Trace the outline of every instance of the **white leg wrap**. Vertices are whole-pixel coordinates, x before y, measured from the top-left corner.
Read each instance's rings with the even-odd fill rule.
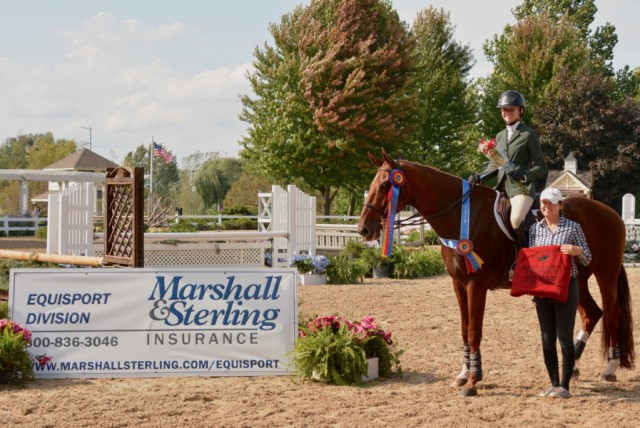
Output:
[[[585,332],[582,330],[580,330],[576,337],[576,339],[581,341],[585,343],[587,342],[590,336],[589,333]]]
[[[456,379],[463,379],[468,380],[469,376],[469,370],[466,365],[467,364],[463,364],[462,367],[461,371],[456,377]]]
[[[615,358],[617,359],[613,359],[609,360],[606,368],[604,372],[605,375],[614,375],[615,377],[616,371],[620,366],[620,358]]]

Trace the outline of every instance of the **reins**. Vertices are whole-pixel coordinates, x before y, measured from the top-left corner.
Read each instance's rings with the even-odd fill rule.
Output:
[[[429,216],[418,219],[421,215],[420,213],[416,213],[405,219],[395,221],[394,225],[394,229],[398,229],[407,226],[414,226],[426,224],[433,220],[447,215],[464,204],[475,186],[474,182],[463,195],[446,208]],[[386,216],[389,205],[388,200],[384,207],[380,208],[367,203],[364,204],[365,207],[381,214],[383,220]],[[391,169],[387,168],[378,168],[378,171],[383,171],[391,173]],[[402,189],[400,189],[400,195],[404,201]]]

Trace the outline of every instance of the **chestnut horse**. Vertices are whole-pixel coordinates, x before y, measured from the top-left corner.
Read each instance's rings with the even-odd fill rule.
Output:
[[[483,379],[480,349],[487,291],[499,288],[510,288],[508,272],[515,259],[515,245],[507,230],[500,226],[494,212],[499,195],[497,191],[483,185],[472,187],[463,195],[463,179],[428,166],[401,160],[393,161],[383,149],[384,161],[368,155],[378,169],[369,189],[368,195],[359,219],[358,230],[365,240],[377,239],[380,235],[389,205],[388,195],[391,187],[390,178],[393,169],[404,172],[404,185],[399,188],[397,211],[408,205],[414,206],[442,239],[457,240],[461,238],[462,203],[469,199],[469,237],[474,251],[484,262],[481,268],[472,273],[467,272],[465,258],[456,250],[443,245],[441,252],[447,271],[451,277],[460,312],[464,355],[463,369],[456,377],[454,385],[461,387],[462,394],[466,396],[477,395],[476,383]],[[578,309],[582,322],[582,328],[576,340],[576,357],[580,357],[586,341],[600,318],[604,316],[602,341],[603,351],[609,360],[602,379],[615,381],[617,367],[633,368],[634,348],[630,296],[626,273],[622,264],[626,235],[624,223],[616,212],[602,203],[587,198],[570,198],[563,201],[563,214],[581,225],[592,254],[592,260],[589,267],[580,267],[578,278],[580,292]],[[589,293],[588,280],[592,273],[596,278],[602,299],[602,311]]]

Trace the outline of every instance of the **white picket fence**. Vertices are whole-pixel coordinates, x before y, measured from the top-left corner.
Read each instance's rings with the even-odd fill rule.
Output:
[[[47,237],[47,253],[94,256],[93,237],[94,184],[90,182],[83,183],[71,183],[56,194],[50,194],[48,200],[48,207],[49,225]]]

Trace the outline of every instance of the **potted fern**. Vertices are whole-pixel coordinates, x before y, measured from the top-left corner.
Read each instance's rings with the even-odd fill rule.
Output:
[[[390,268],[391,262],[390,258],[382,254],[381,248],[377,247],[368,247],[360,253],[359,259],[366,271],[371,271],[373,278],[385,278],[390,276]]]
[[[299,336],[294,347],[292,362],[295,367],[294,376],[303,379],[315,379],[338,385],[360,384],[365,380],[369,380],[378,376],[388,377],[395,373],[401,373],[399,358],[403,351],[396,348],[396,344],[391,338],[391,333],[382,330],[373,317],[365,317],[358,321],[353,322],[336,315],[311,318],[300,326]],[[377,363],[378,374],[374,375],[368,371]]]

